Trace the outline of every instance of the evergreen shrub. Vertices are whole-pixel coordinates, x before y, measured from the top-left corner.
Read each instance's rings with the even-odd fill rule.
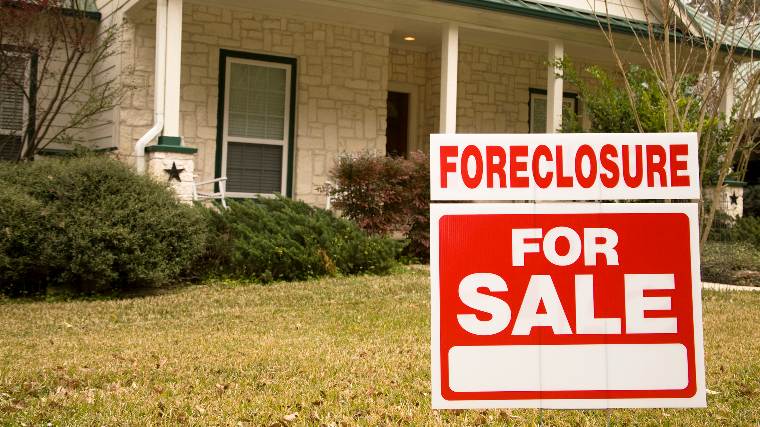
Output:
[[[167,185],[136,174],[124,163],[104,156],[82,155],[70,158],[50,158],[21,163],[1,163],[0,168],[0,292],[13,295],[39,294],[49,291],[77,294],[109,293],[145,286],[161,286],[179,278],[204,251],[207,233],[203,215],[196,208],[179,202]]]
[[[301,280],[314,277],[368,273],[382,274],[389,271],[394,266],[399,244],[391,239],[369,236],[350,221],[336,217],[329,211],[312,207],[302,202],[279,197],[273,198],[262,198],[239,201],[231,200],[227,210],[207,210],[208,221],[214,237],[210,241],[204,265],[208,272],[232,278],[253,279],[262,282],[277,280]]]

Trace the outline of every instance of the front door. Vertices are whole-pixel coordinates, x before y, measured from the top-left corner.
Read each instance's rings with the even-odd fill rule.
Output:
[[[409,107],[410,95],[406,93],[390,91],[387,98],[387,113],[386,136],[386,154],[389,156],[399,156],[406,157],[408,150],[409,112]]]
[[[224,88],[223,125],[221,131],[222,154],[221,165],[221,175],[227,177],[227,192],[234,197],[253,197],[258,195],[289,194],[290,178],[289,164],[292,148],[292,130],[293,112],[291,95],[293,88],[294,60],[289,58],[275,58],[261,55],[241,54],[222,52],[224,63]]]

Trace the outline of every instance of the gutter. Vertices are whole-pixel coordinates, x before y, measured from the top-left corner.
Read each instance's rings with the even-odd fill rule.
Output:
[[[136,168],[138,174],[144,174],[146,169],[145,150],[146,146],[154,139],[160,135],[164,126],[164,116],[166,69],[167,27],[168,5],[167,0],[156,0],[156,36],[154,82],[154,125],[135,143],[134,150],[136,158]]]

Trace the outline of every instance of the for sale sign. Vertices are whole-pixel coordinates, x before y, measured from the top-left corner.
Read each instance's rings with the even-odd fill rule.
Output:
[[[705,407],[705,395],[697,218],[695,203],[435,203],[431,205],[432,400],[435,408],[539,407],[556,408],[657,407]],[[433,135],[431,142],[431,200],[534,200],[699,199],[696,134],[567,134],[563,135]]]
[[[696,208],[694,204],[436,204],[431,211],[432,345],[433,407],[440,408],[531,407],[558,408],[653,407],[704,407],[705,397]]]

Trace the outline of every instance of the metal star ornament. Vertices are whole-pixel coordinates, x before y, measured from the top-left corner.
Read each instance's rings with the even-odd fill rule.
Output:
[[[186,169],[182,168],[177,168],[176,164],[177,163],[173,162],[172,167],[168,169],[164,169],[164,171],[168,173],[169,176],[168,181],[171,182],[173,178],[177,180],[175,181],[181,182],[180,173],[184,171]]]
[[[738,199],[739,199],[738,195],[734,194],[733,194],[729,196],[731,205],[738,205]]]

